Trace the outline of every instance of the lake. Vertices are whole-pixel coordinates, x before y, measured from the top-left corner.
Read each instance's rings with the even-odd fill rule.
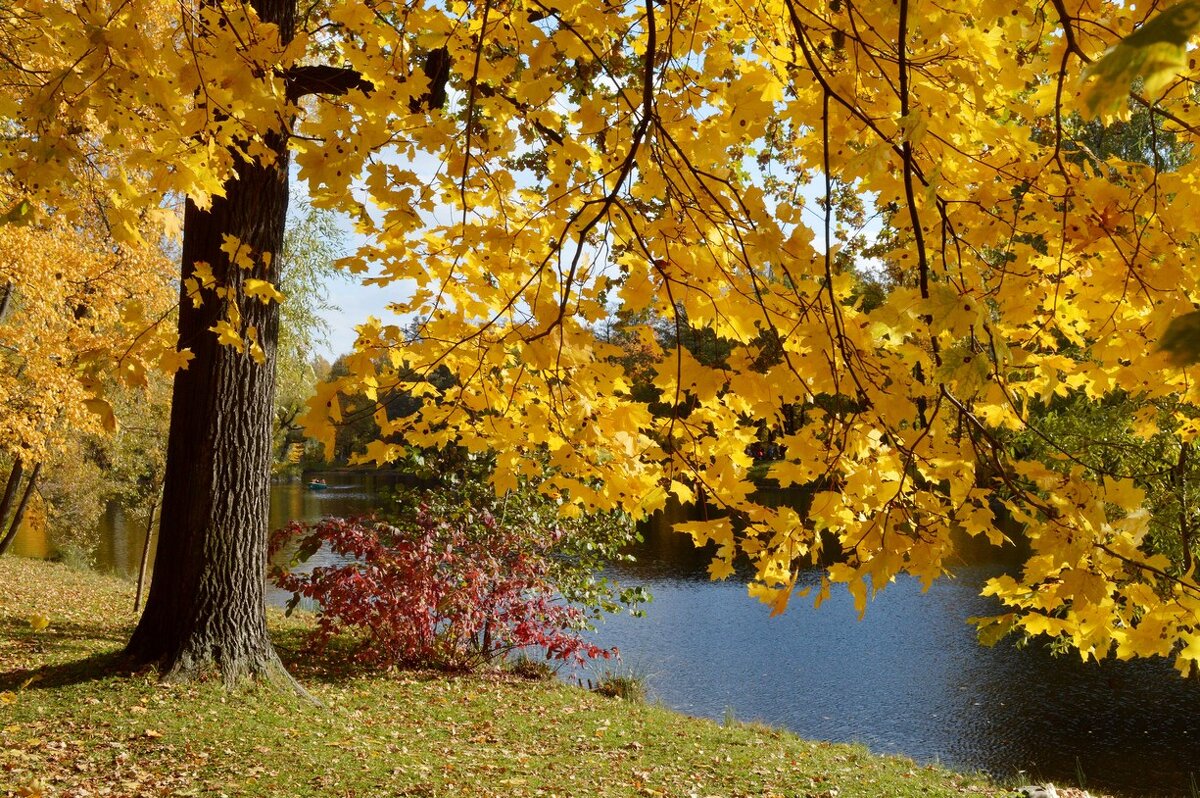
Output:
[[[968,556],[951,580],[941,580],[923,595],[916,580],[902,580],[888,587],[871,605],[864,620],[858,621],[849,595],[839,590],[817,611],[808,599],[798,599],[784,615],[774,618],[736,582],[708,582],[705,555],[660,524],[650,524],[635,551],[639,562],[614,570],[621,581],[646,585],[655,596],[644,618],[612,617],[595,634],[599,644],[620,648],[623,668],[645,677],[652,697],[679,711],[720,720],[730,717],[784,727],[808,738],[865,743],[875,752],[902,753],[920,761],[1038,781],[1076,781],[1081,772],[1089,786],[1147,790],[1170,795],[1193,795],[1192,784],[1200,782],[1200,682],[1180,679],[1166,661],[1081,663],[1077,655],[1053,656],[1040,646],[1021,649],[1007,642],[989,650],[978,645],[966,617],[993,612],[994,604],[978,595],[980,584],[1005,566]],[[378,503],[377,492],[391,483],[386,476],[330,474],[330,489],[316,493],[298,485],[276,485],[272,493],[272,524],[368,512]],[[127,576],[136,576],[146,522],[112,508],[105,520],[97,566]],[[16,540],[17,553],[45,557],[46,543],[29,536]],[[269,601],[281,605],[289,594],[269,589]],[[805,575],[810,584],[820,581],[816,570]]]

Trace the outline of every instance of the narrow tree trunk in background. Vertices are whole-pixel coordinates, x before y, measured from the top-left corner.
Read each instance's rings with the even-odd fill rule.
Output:
[[[2,322],[9,306],[14,289],[14,284],[10,279],[0,291],[0,322]]]
[[[23,463],[19,457],[14,462],[8,478],[3,496],[0,500],[0,532],[3,529],[23,474]],[[6,552],[11,543],[10,537],[6,534],[0,542],[0,554]]]
[[[32,494],[35,488],[42,464],[38,462],[31,473],[20,502],[17,506],[8,531],[5,537],[0,543],[0,555],[4,554],[11,545],[19,529]]]
[[[291,683],[268,637],[264,603],[274,376],[279,317],[278,306],[245,297],[240,287],[248,276],[275,281],[288,204],[288,151],[285,137],[272,134],[266,141],[278,157],[273,165],[242,164],[207,212],[189,202],[185,210],[182,279],[192,276],[196,262],[207,262],[221,285],[237,288],[244,327],[255,326],[267,361],[262,365],[230,346],[221,345],[208,329],[225,316],[223,305],[210,291],[199,309],[183,295],[179,315],[180,340],[196,357],[175,376],[158,546],[145,610],[126,650],[135,662],[157,665],[165,679],[194,678],[217,672],[228,685],[248,680]],[[260,19],[277,24],[285,44],[294,32],[294,0],[252,0]],[[221,248],[225,234],[235,236],[257,256],[270,252],[270,266],[251,272],[231,265]]]
[[[153,525],[155,513],[158,507],[157,497],[150,507],[138,576],[134,612],[136,613],[140,610],[144,584],[144,580],[147,569],[154,527]]]

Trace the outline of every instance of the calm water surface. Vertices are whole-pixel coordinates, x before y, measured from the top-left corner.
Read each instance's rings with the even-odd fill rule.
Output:
[[[903,580],[883,591],[859,622],[848,594],[837,591],[819,611],[800,598],[787,613],[775,619],[737,583],[711,583],[704,570],[708,560],[682,537],[651,526],[637,552],[639,562],[616,572],[623,581],[649,586],[655,597],[644,618],[614,617],[597,632],[598,642],[621,649],[622,666],[646,677],[651,693],[671,708],[706,717],[764,721],[812,738],[866,743],[873,751],[902,753],[921,761],[1009,776],[1022,771],[1029,780],[1074,780],[1081,771],[1091,786],[1140,789],[1174,795],[1191,795],[1192,775],[1200,783],[1200,683],[1179,679],[1165,662],[1081,663],[1076,656],[1053,657],[1041,649],[1018,650],[1008,643],[989,650],[979,646],[965,618],[994,611],[993,604],[977,595],[982,581],[1003,567],[994,563],[963,563],[953,580],[942,580],[924,595],[914,580]],[[273,487],[272,524],[364,513],[377,506],[386,477],[330,475],[330,489],[314,493],[297,484]],[[126,575],[136,574],[146,522],[112,510],[106,520],[99,566]],[[45,546],[32,538],[19,542],[25,553],[37,556]],[[269,601],[282,605],[288,594],[269,590]],[[816,585],[820,574],[814,571],[806,579]]]

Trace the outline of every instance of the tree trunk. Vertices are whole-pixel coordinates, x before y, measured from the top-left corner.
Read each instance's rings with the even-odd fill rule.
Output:
[[[2,322],[10,304],[11,298],[14,291],[14,284],[10,279],[0,291],[0,322]]]
[[[143,592],[154,528],[153,524],[156,511],[158,507],[158,500],[156,497],[151,505],[147,522],[142,554],[140,560],[136,591],[134,613],[140,611]]]
[[[197,262],[208,263],[221,286],[236,288],[244,338],[248,327],[256,328],[265,359],[263,365],[231,346],[220,344],[210,328],[226,317],[224,303],[209,290],[198,309],[182,290],[179,318],[180,342],[196,355],[188,367],[175,375],[158,545],[146,607],[126,650],[135,663],[156,664],[165,679],[190,679],[218,673],[228,686],[248,680],[291,683],[268,637],[264,603],[274,376],[279,317],[277,304],[246,297],[241,286],[250,276],[277,282],[277,256],[282,244],[288,201],[288,149],[283,134],[266,138],[277,159],[271,166],[243,163],[207,212],[188,202],[185,212],[181,278],[192,277]],[[294,0],[252,0],[260,19],[278,24],[285,44],[294,32]],[[255,255],[270,253],[270,265],[263,266],[261,256],[253,272],[233,265],[221,250],[224,235],[234,236]]]
[[[17,457],[12,465],[3,496],[0,499],[0,531],[2,531],[23,474],[23,464],[21,459]],[[12,543],[11,536],[5,535],[0,544],[0,554],[4,553]]]
[[[126,650],[136,661],[157,664],[166,677],[191,677],[218,670],[227,683],[283,672],[267,635],[264,605],[274,373],[278,307],[243,298],[239,302],[244,323],[256,327],[266,360],[262,365],[232,346],[220,344],[209,329],[225,316],[222,304],[210,293],[198,309],[184,296],[179,313],[180,340],[196,357],[175,376],[158,545],[146,608]],[[226,184],[226,198],[215,198],[210,211],[201,211],[189,201],[185,213],[182,278],[191,277],[196,261],[208,262],[222,285],[240,284],[244,277],[220,250],[223,234],[232,234],[259,252],[276,252],[281,241],[287,202],[287,157],[281,153],[278,163],[268,168],[243,164],[239,179]]]
[[[32,471],[21,499],[15,510],[8,532],[0,542],[0,555],[4,554],[11,545],[19,529],[32,494],[35,488],[41,467],[41,463],[37,463]]]

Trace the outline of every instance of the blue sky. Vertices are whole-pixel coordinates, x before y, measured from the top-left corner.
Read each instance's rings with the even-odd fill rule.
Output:
[[[356,334],[353,327],[362,323],[371,315],[388,322],[395,322],[399,318],[385,309],[388,303],[404,298],[402,285],[394,284],[384,287],[361,284],[362,275],[348,275],[326,281],[327,301],[335,308],[321,313],[330,328],[327,342],[315,352],[331,360],[352,350]]]
[[[351,351],[356,337],[355,327],[373,316],[386,323],[403,323],[403,319],[387,310],[387,304],[408,299],[410,289],[408,281],[382,286],[361,284],[372,273],[356,275],[344,274],[326,281],[327,301],[333,308],[321,313],[329,327],[328,337],[324,345],[318,345],[313,354],[323,356],[331,361]],[[800,191],[803,221],[814,233],[814,245],[819,252],[825,250],[823,213],[818,200],[823,194],[823,181],[815,175]],[[404,162],[404,166],[415,171],[422,179],[431,180],[445,165],[433,156],[422,154],[413,160]],[[345,237],[345,254],[353,253],[366,239],[354,230],[350,219],[344,218],[341,224]],[[879,233],[881,222],[876,214],[870,212],[864,232],[872,238]],[[370,197],[360,184],[352,188],[370,208]],[[760,174],[759,166],[748,158],[747,167],[751,174]],[[306,191],[304,184],[296,179],[292,188],[297,193]],[[385,161],[396,159],[392,153],[381,153],[377,157]],[[428,220],[431,225],[438,222],[436,213]],[[873,198],[868,197],[868,206],[873,207]],[[860,264],[869,270],[872,263]]]

